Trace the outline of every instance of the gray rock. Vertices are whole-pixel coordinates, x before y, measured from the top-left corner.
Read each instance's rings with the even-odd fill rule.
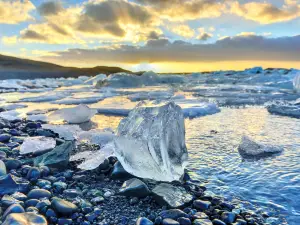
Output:
[[[29,182],[9,174],[6,175],[0,176],[0,195],[11,194],[15,192],[25,192],[27,191],[29,186]]]
[[[53,198],[53,200],[51,202],[51,206],[54,211],[59,214],[65,216],[69,216],[73,213],[77,211],[77,206],[74,204],[65,200],[58,198]]]
[[[17,169],[21,167],[22,166],[22,162],[19,160],[10,158],[6,158],[8,159],[4,159],[6,160],[4,161],[7,169],[8,171],[13,169]]]
[[[169,210],[165,210],[160,213],[160,216],[164,219],[168,218],[171,219],[176,220],[181,217],[188,217],[188,215],[186,213],[179,209],[171,209]]]
[[[5,163],[1,160],[0,161],[0,176],[5,175],[7,174],[6,167]]]
[[[50,198],[51,196],[51,192],[48,191],[44,189],[35,189],[31,190],[28,194],[28,199],[35,199],[46,198]]]
[[[152,190],[152,192],[155,200],[161,205],[166,205],[172,208],[176,208],[185,206],[185,205],[190,203],[193,199],[193,197],[191,194],[187,193],[185,189],[181,187],[174,186],[170,184],[166,183],[162,183],[158,185]]]
[[[23,204],[23,202],[14,198],[14,197],[8,195],[4,195],[1,200],[1,203],[2,207],[7,208],[12,205],[15,204]]]
[[[197,219],[193,221],[193,225],[213,225],[211,221],[208,219]]]
[[[211,204],[209,201],[197,200],[196,199],[193,203],[194,207],[199,210],[204,210],[202,211],[209,209],[209,208]]]
[[[126,196],[137,197],[142,198],[147,196],[151,193],[146,184],[140,180],[136,178],[132,178],[132,179],[125,181],[120,189],[118,194],[121,195]]]
[[[27,213],[13,213],[7,216],[6,220],[4,221],[2,225],[46,225],[48,224],[45,218],[42,216],[35,213],[29,212],[25,212]]]
[[[140,217],[140,219],[139,217],[136,223],[136,225],[153,225],[153,222],[148,219],[144,217]]]
[[[63,169],[66,168],[69,162],[70,154],[74,149],[75,145],[73,141],[67,141],[62,144],[56,147],[51,151],[35,158],[34,161],[34,165],[37,166],[47,166],[53,168],[59,169]]]
[[[134,176],[128,173],[123,167],[119,161],[117,161],[114,165],[113,170],[111,176],[112,179],[119,180],[126,180],[134,177]]]
[[[190,219],[189,218],[181,217],[180,218],[179,217],[177,221],[181,224],[179,225],[191,225],[192,224]]]

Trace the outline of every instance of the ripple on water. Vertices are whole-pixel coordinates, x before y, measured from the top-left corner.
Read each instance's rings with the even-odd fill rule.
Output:
[[[227,108],[223,108],[221,113],[191,120],[186,120],[186,141],[189,147],[190,157],[189,169],[194,170],[193,177],[207,180],[207,185],[212,192],[226,196],[228,199],[237,198],[242,202],[249,201],[254,208],[261,208],[266,211],[272,211],[280,216],[280,221],[274,222],[277,224],[287,224],[294,225],[299,224],[300,206],[299,198],[300,193],[300,120],[286,117],[282,117],[271,115],[263,108],[257,107],[250,107],[241,109]],[[237,149],[243,135],[249,136],[262,143],[283,146],[285,150],[282,154],[271,157],[258,160],[242,160]],[[211,130],[217,131],[217,134],[212,134]]]

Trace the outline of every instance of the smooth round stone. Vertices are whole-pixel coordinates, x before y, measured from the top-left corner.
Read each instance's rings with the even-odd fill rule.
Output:
[[[27,196],[24,194],[20,192],[16,192],[10,196],[20,201],[24,201],[27,200]]]
[[[25,127],[31,129],[36,129],[41,128],[41,124],[39,123],[32,122],[28,122]]]
[[[6,167],[5,163],[1,160],[0,161],[0,176],[6,175],[7,174]]]
[[[227,224],[222,221],[218,219],[215,219],[212,221],[213,225],[225,225]]]
[[[66,216],[73,215],[71,214],[77,211],[77,206],[74,204],[65,200],[58,198],[54,198],[51,203],[51,207],[59,214]]]
[[[60,193],[62,193],[66,188],[67,190],[67,184],[63,182],[59,181],[59,182],[52,183],[54,184],[52,185],[53,189]]]
[[[50,185],[51,187],[51,182],[47,180],[42,179],[38,179],[37,183],[35,184],[39,187],[45,189],[46,186]]]
[[[160,213],[160,216],[164,219],[168,218],[171,219],[176,220],[180,217],[188,217],[188,215],[186,213],[179,209],[171,209],[169,210],[165,210]]]
[[[40,211],[35,207],[31,206],[27,208],[26,207],[26,212],[30,212],[37,213]]]
[[[9,130],[9,134],[11,134],[13,136],[20,136],[21,134],[18,130],[14,129],[10,129],[12,130]]]
[[[16,159],[9,158],[5,160],[5,163],[7,170],[11,170],[20,168],[22,166],[22,162],[21,161]]]
[[[39,210],[44,209],[42,208],[47,207],[51,205],[50,201],[48,199],[44,199],[42,200],[38,203],[37,204],[35,207]]]
[[[27,200],[25,203],[25,206],[28,207],[33,206],[34,208],[37,204],[37,203],[41,202],[39,200],[35,199],[29,199],[31,200]]]
[[[142,198],[148,196],[150,193],[150,191],[145,183],[140,180],[136,178],[132,178],[132,179],[125,181],[120,189],[118,194],[121,195],[134,197],[138,197]]]
[[[35,167],[31,167],[33,168],[30,168],[27,174],[27,179],[31,181],[35,181],[39,179],[41,175],[41,174],[39,169]]]
[[[21,168],[21,173],[23,176],[27,176],[29,169],[30,171],[31,166],[27,165],[23,165]]]
[[[7,155],[7,153],[11,153],[11,149],[7,146],[6,145],[1,147],[0,146],[0,151],[3,152],[5,152]]]
[[[1,160],[6,158],[7,156],[7,155],[4,151],[0,151],[0,158]]]
[[[172,219],[166,218],[168,219],[163,219],[163,223],[162,221],[163,225],[180,225],[179,222],[176,221]]]
[[[36,199],[45,198],[49,198],[51,197],[51,193],[48,191],[44,189],[34,189],[30,191],[27,196],[28,196],[28,199]]]
[[[45,218],[42,216],[35,213],[29,212],[25,212],[27,213],[13,213],[7,216],[6,220],[4,221],[2,225],[46,225],[48,224]]]
[[[24,204],[23,202],[18,200],[13,197],[8,195],[4,195],[1,200],[1,204],[3,208],[7,208],[12,205],[14,204],[18,204],[22,205]]]
[[[209,208],[211,204],[209,201],[197,200],[196,199],[193,203],[194,207],[199,210],[204,210],[202,211],[209,209]]]
[[[63,194],[68,198],[76,198],[78,196],[82,196],[82,192],[76,189],[67,189],[63,191]]]
[[[14,213],[21,213],[25,212],[24,208],[20,205],[18,204],[14,204],[10,206],[9,206],[4,213],[3,216],[4,220],[9,214]]]
[[[11,143],[7,143],[7,146],[12,149],[16,148],[16,147],[20,146],[20,144],[16,142],[9,142]]]
[[[148,219],[144,217],[141,217],[137,220],[136,225],[153,225],[153,222]]]
[[[49,167],[45,166],[42,166],[38,169],[40,169],[41,175],[43,177],[49,176],[51,171],[50,171]]]
[[[4,142],[4,143],[9,141],[11,137],[11,135],[7,134],[0,134],[0,142]]]
[[[221,220],[227,224],[233,223],[235,221],[236,215],[235,213],[231,212],[223,212],[221,216]]]
[[[190,219],[189,218],[181,217],[176,220],[178,221],[180,225],[191,225],[192,224]]]
[[[47,213],[45,214],[47,218],[53,217],[57,217],[57,215],[53,209],[49,209],[45,212]]]
[[[58,225],[68,225],[72,224],[72,219],[63,218],[59,218],[58,221]]]

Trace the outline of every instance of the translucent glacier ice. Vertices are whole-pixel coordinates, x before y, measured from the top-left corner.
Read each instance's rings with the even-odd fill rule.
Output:
[[[278,146],[268,145],[267,145],[255,142],[248,137],[247,136],[243,136],[242,141],[238,148],[239,152],[240,153],[242,157],[262,157],[269,156],[273,154],[282,152],[283,150],[284,149]]]
[[[99,165],[103,163],[105,159],[113,155],[114,155],[114,146],[113,142],[107,143],[104,147],[99,150],[95,151],[88,151],[80,152],[70,157],[70,161],[74,161],[83,160],[83,162],[77,166],[79,169],[86,170],[91,170],[96,169]]]
[[[22,154],[35,153],[33,154],[44,152],[47,150],[53,149],[56,145],[56,141],[54,138],[41,136],[36,136],[34,137],[26,137],[24,141],[20,147],[20,154]]]
[[[27,116],[23,113],[21,113],[17,111],[13,110],[9,111],[5,111],[0,113],[0,117],[7,120],[11,121],[25,118]]]
[[[96,85],[98,81],[102,81],[108,77],[104,74],[99,74],[85,81],[84,84],[95,85]]]
[[[287,116],[296,118],[300,118],[300,104],[296,101],[294,102],[283,101],[281,102],[275,102],[270,105],[267,106],[267,109],[269,113],[283,116]]]
[[[138,177],[147,178],[162,181],[168,181],[179,180],[182,175],[183,175],[188,155],[185,143],[185,134],[184,117],[181,108],[173,102],[158,105],[154,105],[142,103],[138,105],[135,109],[130,112],[128,117],[124,118],[120,123],[118,127],[117,137],[114,139],[115,149],[115,154],[126,171]]]
[[[293,81],[294,89],[298,92],[300,92],[300,73],[299,73],[294,77]]]
[[[106,131],[94,129],[91,129],[93,130],[79,132],[77,136],[78,136],[77,139],[78,142],[84,142],[92,144],[96,144],[100,146],[103,146],[110,142],[112,142],[115,136],[113,133]]]
[[[60,109],[56,111],[52,112],[48,115],[48,120],[52,123],[61,123],[66,122],[72,124],[78,124],[83,123],[88,121],[95,115],[97,111],[93,109],[90,109],[88,106],[84,105],[79,105],[77,106],[72,108],[68,108]]]
[[[78,125],[57,125],[47,124],[43,124],[42,127],[44,129],[48,129],[58,134],[60,138],[62,138],[66,140],[73,140],[77,139],[78,133],[83,131],[82,130]]]

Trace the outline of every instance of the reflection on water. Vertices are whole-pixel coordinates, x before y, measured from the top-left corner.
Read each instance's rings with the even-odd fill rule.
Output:
[[[279,211],[281,217],[286,217],[287,222],[280,221],[279,224],[290,224],[297,225],[300,218],[300,205],[299,201],[300,193],[300,120],[270,115],[265,109],[261,108],[231,109],[223,108],[221,113],[192,120],[186,120],[186,140],[189,148],[190,158],[189,168],[195,178],[207,180],[207,187],[216,194],[224,195],[229,199],[236,197],[243,201],[247,200],[253,204],[267,211]],[[282,145],[286,150],[280,155],[255,161],[243,161],[238,152],[237,147],[243,135],[247,135],[261,142],[276,145]],[[216,134],[211,132],[212,129],[218,132]]]

